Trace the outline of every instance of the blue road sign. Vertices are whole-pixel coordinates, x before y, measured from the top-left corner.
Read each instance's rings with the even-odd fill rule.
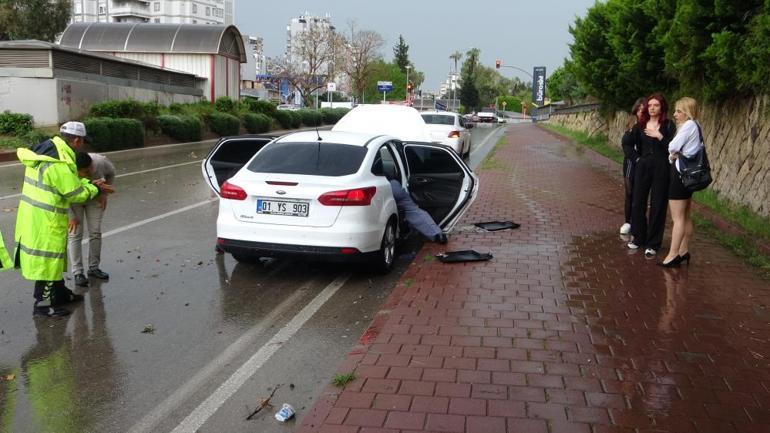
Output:
[[[447,108],[445,104],[440,102],[436,100],[434,104],[435,109],[440,110],[446,110],[446,108]]]
[[[378,91],[383,92],[388,92],[393,90],[393,85],[391,81],[378,81],[377,85]]]

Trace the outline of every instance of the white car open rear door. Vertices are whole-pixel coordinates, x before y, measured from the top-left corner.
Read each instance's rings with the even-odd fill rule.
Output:
[[[421,143],[404,143],[402,150],[407,173],[407,188],[415,201],[421,208],[428,212],[443,230],[447,232],[451,230],[475,199],[478,192],[479,182],[477,177],[456,152],[444,145]]]
[[[254,136],[226,137],[218,142],[212,149],[202,163],[202,170],[204,178],[209,187],[218,195],[222,184],[236,173],[265,145],[277,137],[268,135]]]

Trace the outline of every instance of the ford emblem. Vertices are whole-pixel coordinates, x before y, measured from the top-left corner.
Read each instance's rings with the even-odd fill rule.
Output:
[[[281,190],[277,190],[276,193],[280,195],[285,195],[286,193],[285,191]]]

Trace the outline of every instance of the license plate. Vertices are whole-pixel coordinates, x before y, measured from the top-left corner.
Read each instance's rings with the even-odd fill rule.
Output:
[[[309,210],[309,203],[307,202],[287,200],[263,199],[257,199],[257,214],[264,214],[290,216],[307,217]]]

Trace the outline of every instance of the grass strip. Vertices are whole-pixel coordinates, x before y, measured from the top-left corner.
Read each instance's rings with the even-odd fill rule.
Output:
[[[506,136],[501,136],[498,140],[491,151],[488,154],[484,160],[480,165],[480,169],[485,170],[490,170],[499,169],[503,167],[503,163],[495,158],[497,150],[507,142]]]
[[[559,125],[545,124],[537,124],[546,129],[571,139],[579,145],[584,146],[606,157],[619,163],[623,162],[623,153],[619,148],[610,146],[608,138],[605,134],[594,134],[592,135],[582,131],[576,131]]]

